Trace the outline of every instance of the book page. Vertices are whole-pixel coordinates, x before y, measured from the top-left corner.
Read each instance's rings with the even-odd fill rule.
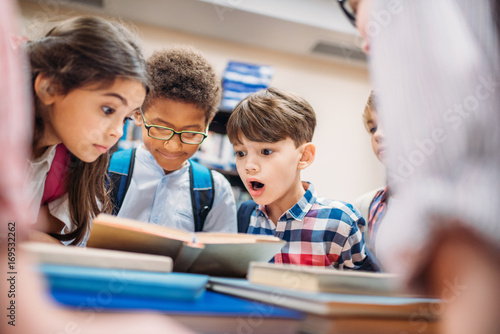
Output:
[[[280,242],[281,239],[277,237],[265,235],[258,235],[242,233],[223,233],[201,232],[197,232],[195,235],[196,241],[207,244],[226,244],[247,243],[270,242]]]
[[[248,276],[250,282],[273,286],[277,286],[290,289],[317,292],[326,292],[364,294],[389,295],[402,294],[402,289],[397,275],[385,273],[377,273],[346,270],[339,270],[330,268],[268,263],[251,263]]]
[[[99,215],[93,223],[87,246],[95,248],[111,249],[125,251],[168,256],[175,260],[184,242],[190,242],[193,234],[161,226],[130,220],[118,218],[106,215]]]
[[[122,218],[105,214],[99,214],[94,220],[92,229],[97,225],[103,225],[116,228],[129,230],[142,233],[151,234],[168,238],[172,238],[188,242],[191,242],[193,238],[193,233],[188,232],[177,229],[139,221],[130,219]]]
[[[166,256],[145,254],[127,252],[112,250],[83,247],[68,246],[35,242],[23,242],[20,247],[27,255],[35,259],[36,263],[49,264],[66,265],[87,267],[108,268],[144,271],[161,272],[171,272],[173,267],[172,259]]]

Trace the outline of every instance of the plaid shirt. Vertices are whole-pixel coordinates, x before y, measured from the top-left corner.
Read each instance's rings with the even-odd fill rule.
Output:
[[[368,223],[368,233],[367,242],[369,247],[373,252],[375,249],[375,245],[376,235],[382,219],[384,217],[389,200],[390,195],[388,185],[383,189],[378,191],[374,197],[371,203],[369,208]]]
[[[259,205],[258,210],[254,210],[251,217],[248,233],[274,235],[288,242],[270,262],[315,266],[358,269],[363,263],[366,257],[364,240],[359,227],[365,225],[365,221],[359,212],[350,204],[343,202],[317,197],[312,184],[304,182],[306,193],[295,205],[281,216],[276,227],[267,215],[265,206]]]

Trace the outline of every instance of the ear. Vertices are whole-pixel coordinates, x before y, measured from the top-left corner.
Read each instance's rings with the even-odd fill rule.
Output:
[[[302,170],[306,168],[312,164],[315,158],[315,146],[313,143],[309,142],[304,144],[300,147],[301,153],[301,157],[298,164],[298,169]]]
[[[55,101],[56,95],[54,87],[52,81],[43,74],[39,74],[35,79],[34,85],[34,89],[35,93],[41,102],[46,105],[52,105]]]
[[[142,126],[143,124],[143,120],[141,114],[139,110],[137,110],[133,115],[134,121],[137,127],[138,126]]]

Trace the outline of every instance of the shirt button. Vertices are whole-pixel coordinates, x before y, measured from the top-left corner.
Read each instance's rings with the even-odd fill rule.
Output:
[[[153,220],[154,223],[157,223],[158,221],[158,217],[154,217]]]
[[[161,182],[164,184],[168,181],[167,180],[166,178],[163,178]]]

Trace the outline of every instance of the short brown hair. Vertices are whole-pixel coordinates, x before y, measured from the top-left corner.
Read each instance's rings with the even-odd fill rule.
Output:
[[[371,114],[376,111],[375,103],[376,95],[375,91],[372,90],[366,104],[362,115],[363,121],[363,123],[367,131],[370,133],[370,122],[373,121]]]
[[[303,98],[290,92],[285,91],[274,88],[269,88],[257,92],[250,95],[239,103],[235,108],[228,121],[227,128],[227,133],[231,143],[236,143],[241,141],[241,134],[252,141],[261,142],[277,142],[285,139],[289,137],[294,141],[296,147],[306,142],[311,142],[316,124],[316,117],[313,109],[309,103]]]
[[[147,60],[147,69],[150,80],[150,93],[148,94],[144,103],[144,111],[153,104],[156,99],[167,99],[185,103],[190,103],[205,111],[206,119],[207,122],[214,117],[220,102],[222,90],[220,80],[212,67],[205,58],[202,53],[192,47],[184,46],[180,46],[167,50],[157,51]]]

